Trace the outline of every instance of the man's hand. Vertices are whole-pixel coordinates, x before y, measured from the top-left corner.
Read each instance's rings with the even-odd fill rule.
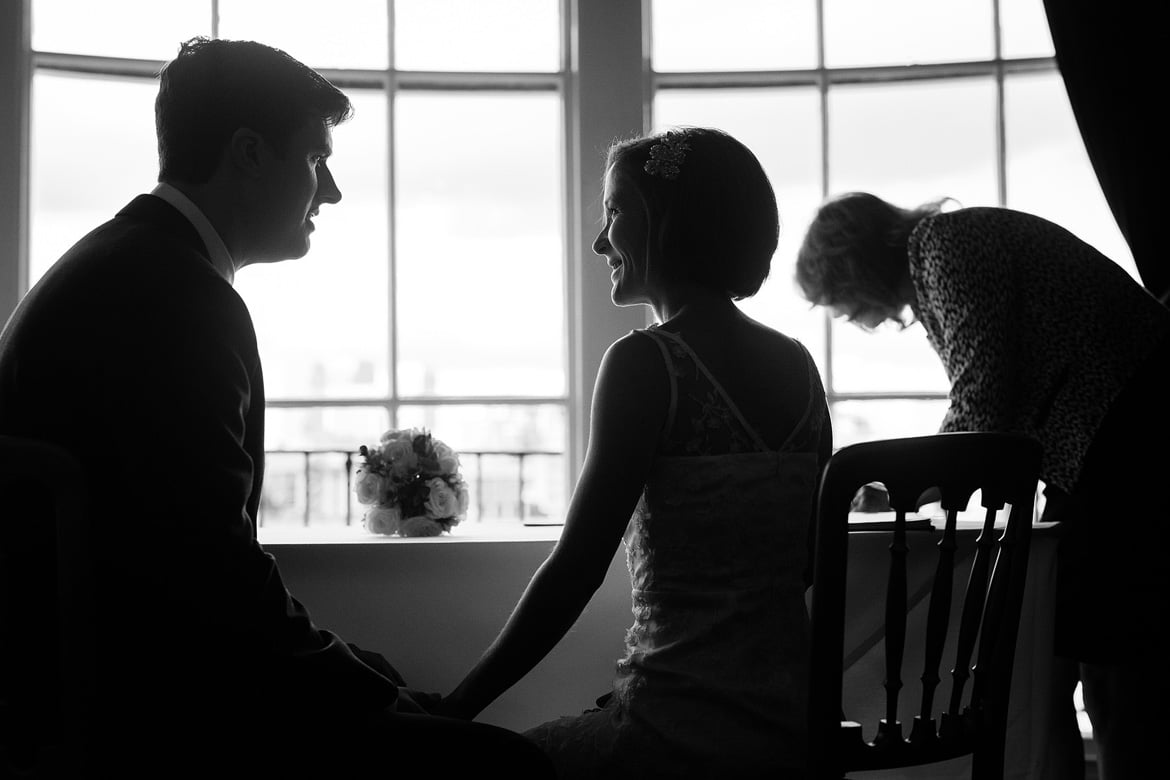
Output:
[[[399,672],[379,653],[365,650],[352,643],[347,643],[350,650],[365,664],[389,679],[400,687],[406,686],[406,682]]]
[[[399,687],[396,712],[411,714],[426,714],[439,715],[444,714],[439,711],[441,702],[441,695],[434,693],[428,693],[404,687]]]

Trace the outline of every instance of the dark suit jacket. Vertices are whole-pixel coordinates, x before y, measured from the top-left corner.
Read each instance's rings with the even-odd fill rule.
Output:
[[[264,469],[264,389],[254,329],[243,300],[213,268],[195,229],[181,214],[156,196],[142,195],[81,240],[58,261],[21,302],[0,336],[0,433],[38,437],[59,443],[79,457],[88,475],[94,537],[95,594],[99,602],[98,677],[104,725],[140,744],[142,730],[190,735],[204,745],[207,736],[246,732],[273,725],[290,730],[323,722],[335,725],[394,704],[398,690],[393,681],[358,658],[359,650],[314,625],[304,607],[288,594],[274,560],[256,541],[255,523]]]

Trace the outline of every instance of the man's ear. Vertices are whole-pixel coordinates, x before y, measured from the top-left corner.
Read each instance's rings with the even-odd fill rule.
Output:
[[[259,174],[265,152],[265,142],[260,134],[248,128],[238,128],[233,134],[229,142],[228,157],[233,167],[240,172],[248,176],[254,176]]]

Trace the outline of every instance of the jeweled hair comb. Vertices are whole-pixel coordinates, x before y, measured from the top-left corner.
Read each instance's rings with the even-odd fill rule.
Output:
[[[649,174],[659,176],[668,180],[673,180],[677,178],[680,172],[680,167],[685,159],[686,152],[691,149],[683,132],[668,131],[659,142],[650,148],[649,158],[644,165],[644,170]]]

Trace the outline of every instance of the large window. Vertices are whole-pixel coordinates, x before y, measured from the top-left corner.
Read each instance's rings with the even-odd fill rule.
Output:
[[[700,0],[654,0],[650,3],[652,116],[655,130],[678,124],[717,125],[742,139],[759,154],[776,188],[783,228],[770,279],[758,295],[742,304],[750,314],[803,340],[817,357],[828,388],[837,446],[875,438],[936,432],[945,411],[948,381],[920,326],[871,334],[810,308],[796,293],[792,278],[797,246],[820,201],[828,195],[863,189],[909,207],[946,195],[967,206],[1006,206],[1042,215],[1069,228],[1136,275],[1132,258],[1103,198],[1082,145],[1055,62],[1041,0],[881,0],[726,0],[716,5]]]
[[[346,455],[391,427],[422,426],[464,453],[465,475],[476,488],[470,522],[548,521],[562,515],[569,481],[566,297],[565,75],[560,4],[555,0],[343,0],[339,2],[228,0],[180,2],[163,15],[153,3],[36,0],[32,5],[32,41],[36,66],[32,82],[30,279],[34,280],[76,239],[154,181],[157,163],[151,118],[157,68],[191,35],[261,40],[323,71],[352,97],[356,114],[334,130],[333,171],[343,194],[342,203],[322,210],[310,255],[299,261],[247,267],[235,284],[253,314],[265,367],[268,460],[262,526],[352,524],[359,507],[347,500]]]
[[[27,283],[32,283],[73,241],[153,184],[157,166],[151,115],[158,67],[191,35],[259,39],[320,69],[352,97],[356,116],[335,130],[334,169],[344,200],[322,211],[311,254],[301,260],[243,269],[235,284],[253,312],[265,366],[269,460],[262,522],[266,528],[346,525],[359,517],[345,481],[354,450],[392,426],[424,426],[462,452],[473,491],[470,524],[503,528],[559,522],[582,456],[593,377],[603,348],[647,315],[609,304],[607,275],[588,247],[597,230],[600,166],[606,144],[619,136],[676,125],[715,125],[737,135],[759,154],[777,190],[783,230],[770,281],[742,307],[751,315],[803,340],[816,355],[828,387],[838,446],[861,440],[934,431],[945,409],[946,381],[920,327],[870,336],[812,309],[794,291],[791,268],[804,227],[825,195],[861,188],[909,205],[947,194],[965,205],[1005,205],[1041,214],[1068,227],[1133,272],[1132,260],[1096,184],[1057,73],[1041,0],[642,0],[122,0],[27,0],[32,15],[29,90]]]

